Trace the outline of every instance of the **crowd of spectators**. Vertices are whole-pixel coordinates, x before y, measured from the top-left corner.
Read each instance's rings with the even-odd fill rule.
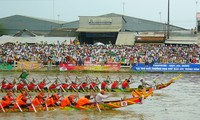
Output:
[[[58,65],[61,63],[74,62],[78,65],[84,65],[85,62],[92,63],[101,63],[105,64],[114,62],[116,63],[120,62],[122,66],[123,65],[131,66],[132,64],[139,63],[144,63],[145,65],[159,63],[165,64],[168,63],[177,63],[181,64],[200,63],[200,47],[197,45],[176,45],[154,44],[141,44],[130,46],[119,46],[110,44],[106,45],[100,45],[98,46],[85,44],[81,45],[67,45],[65,42],[61,43],[58,42],[54,44],[47,44],[46,42],[42,43],[28,44],[27,43],[3,44],[0,45],[0,64],[3,63],[14,64],[14,61],[36,61],[45,65],[49,64]]]

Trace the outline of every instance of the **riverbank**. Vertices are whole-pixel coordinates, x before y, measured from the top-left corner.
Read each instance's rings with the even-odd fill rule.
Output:
[[[125,67],[123,66],[119,69],[121,70],[113,71],[101,71],[95,70],[97,71],[89,70],[75,70],[65,71],[61,71],[60,72],[59,67],[53,67],[49,68],[45,66],[46,67],[44,67],[40,69],[30,70],[26,70],[29,72],[41,72],[56,73],[63,73],[61,72],[65,73],[63,72],[74,73],[133,73],[137,74],[152,73],[177,73],[192,74],[200,74],[199,72],[155,72],[139,71],[133,71],[130,67],[126,66]],[[14,69],[10,70],[0,70],[0,72],[20,72],[23,70],[19,70]]]

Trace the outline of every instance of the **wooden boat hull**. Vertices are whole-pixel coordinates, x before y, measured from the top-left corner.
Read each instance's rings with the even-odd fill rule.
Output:
[[[45,111],[56,110],[56,109],[61,110],[82,110],[91,111],[98,110],[98,108],[101,110],[112,110],[112,109],[124,107],[136,104],[138,104],[142,103],[142,99],[139,97],[135,97],[133,98],[133,97],[131,98],[112,101],[106,101],[102,103],[92,103],[77,107],[73,106],[67,106],[63,108],[59,107],[47,107],[49,108],[43,107],[35,108],[37,112],[41,111]],[[10,108],[4,108],[5,112],[21,112],[20,109],[13,109],[12,107]],[[29,106],[28,108],[22,108],[22,111],[25,112],[34,112],[34,109],[33,108]],[[152,89],[148,91],[145,96],[145,99],[153,94],[153,89]],[[2,108],[1,110],[0,108],[0,112],[3,112]]]

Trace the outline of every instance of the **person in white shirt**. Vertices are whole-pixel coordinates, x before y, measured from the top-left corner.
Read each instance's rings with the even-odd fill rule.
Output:
[[[109,95],[105,95],[105,91],[103,90],[101,90],[100,93],[97,94],[95,98],[96,102],[99,103],[103,102],[103,99],[105,99],[111,96]]]

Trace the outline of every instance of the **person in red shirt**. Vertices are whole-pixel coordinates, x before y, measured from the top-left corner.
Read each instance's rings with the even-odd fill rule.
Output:
[[[54,83],[49,86],[49,90],[55,89],[59,86],[58,81],[58,79],[56,79]]]
[[[130,79],[132,78],[132,75],[129,75],[131,76],[127,79],[125,79],[122,83],[122,87],[121,85],[122,89],[127,89],[131,87],[129,85],[133,83],[133,81],[132,83]]]
[[[125,89],[130,88],[129,83],[130,85],[130,80],[126,79],[122,82],[122,89]]]
[[[1,83],[1,89],[5,89],[7,85],[7,83],[5,79],[4,77]]]
[[[111,89],[118,89],[118,88],[121,83],[121,81],[117,81],[117,80],[113,82],[111,86]]]
[[[28,90],[32,90],[36,89],[37,84],[36,86],[35,82],[37,82],[33,79],[28,85]]]
[[[39,84],[38,82],[38,86],[40,89],[44,89],[44,88],[46,84],[46,80],[44,78],[43,81],[42,80]]]
[[[21,90],[27,85],[25,83],[21,83],[21,82],[17,84],[17,90]]]
[[[82,82],[84,83],[81,83],[79,89],[83,90],[87,89],[88,84],[86,82]]]
[[[67,89],[69,87],[68,80],[66,77],[65,81],[66,82],[61,84],[63,85],[61,85],[63,89]]]
[[[78,86],[77,83],[73,82],[72,83],[69,88],[71,90],[77,89]]]
[[[89,87],[89,88],[94,90],[94,89],[98,88],[98,84],[100,84],[100,82],[97,76],[95,80],[96,81],[91,81]]]
[[[109,87],[107,86],[110,84],[111,84],[108,80],[106,80],[102,82],[101,85],[101,89],[105,89],[104,90]]]
[[[15,79],[11,82],[13,83],[8,83],[5,88],[6,90],[10,90],[13,89],[16,83]]]

